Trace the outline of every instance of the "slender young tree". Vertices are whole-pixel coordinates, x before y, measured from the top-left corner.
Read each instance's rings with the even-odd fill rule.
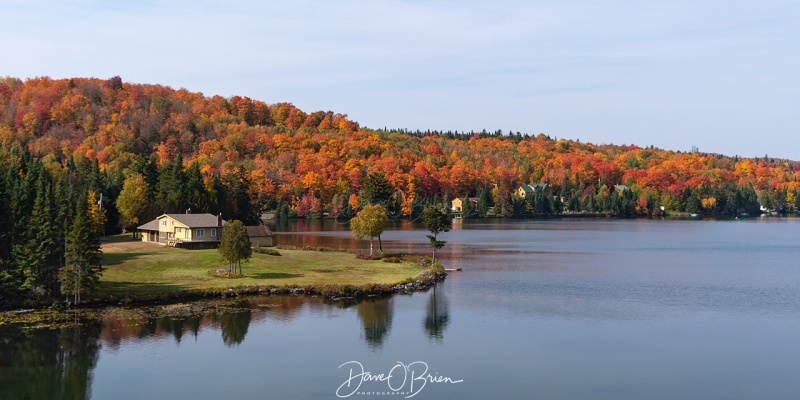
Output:
[[[431,233],[431,235],[426,235],[433,249],[432,263],[436,262],[435,256],[436,250],[442,248],[446,243],[446,241],[438,240],[438,234],[444,232],[448,232],[452,226],[452,222],[448,215],[437,208],[429,206],[425,208],[421,216],[423,224]]]

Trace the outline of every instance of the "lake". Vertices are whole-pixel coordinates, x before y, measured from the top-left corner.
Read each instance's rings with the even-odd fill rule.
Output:
[[[461,268],[433,290],[351,303],[292,296],[242,298],[214,313],[196,313],[190,304],[169,305],[166,314],[153,315],[146,309],[110,309],[79,327],[31,330],[9,325],[0,326],[0,398],[72,398],[121,399],[161,398],[232,399],[273,398],[277,399],[394,398],[437,399],[795,399],[800,393],[800,266],[800,220],[792,218],[755,218],[729,221],[621,220],[455,220],[453,230],[440,236],[449,243],[437,254],[446,268]],[[296,221],[273,224],[279,243],[366,250],[369,245],[352,240],[347,226],[332,221]],[[429,252],[425,230],[405,220],[383,234],[383,246],[386,251]]]

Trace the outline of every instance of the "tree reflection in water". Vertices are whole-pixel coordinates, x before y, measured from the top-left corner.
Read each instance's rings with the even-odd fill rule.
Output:
[[[437,284],[431,292],[428,300],[425,318],[423,323],[424,329],[430,340],[432,340],[438,343],[442,343],[444,332],[449,322],[449,307],[443,290],[437,290]]]
[[[252,310],[247,304],[243,304],[236,310],[229,310],[219,315],[218,320],[224,344],[228,347],[233,347],[242,343],[248,331],[252,318]]]
[[[357,305],[357,313],[362,323],[364,331],[364,338],[369,348],[373,350],[376,350],[381,348],[390,330],[393,316],[394,306],[391,296],[386,298],[372,299],[365,300]]]
[[[101,324],[96,321],[57,329],[26,329],[18,325],[0,325],[0,398],[17,399],[90,399],[93,371],[98,361],[99,339]]]

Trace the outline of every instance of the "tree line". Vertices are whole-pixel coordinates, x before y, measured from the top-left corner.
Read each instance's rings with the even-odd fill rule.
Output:
[[[0,218],[0,307],[15,305],[37,305],[62,301],[72,304],[84,303],[96,292],[103,269],[101,263],[100,238],[139,226],[164,213],[205,212],[223,215],[226,219],[243,221],[250,224],[257,223],[259,217],[256,200],[244,189],[248,185],[242,173],[203,179],[195,164],[185,167],[179,155],[172,163],[157,166],[153,157],[141,157],[133,162],[127,176],[123,174],[112,175],[95,161],[83,158],[62,160],[52,157],[36,157],[17,146],[0,149]]]
[[[94,162],[118,182],[137,172],[149,186],[149,193],[168,193],[163,186],[184,183],[186,187],[171,194],[158,194],[147,203],[220,212],[247,220],[266,210],[287,218],[353,217],[367,203],[370,176],[383,175],[391,192],[389,215],[414,218],[424,204],[486,193],[498,216],[520,216],[520,204],[514,204],[513,191],[524,183],[548,183],[558,201],[571,202],[566,211],[599,209],[607,213],[646,215],[647,202],[674,212],[692,210],[696,199],[704,213],[722,215],[731,212],[730,184],[742,193],[752,186],[760,204],[769,209],[794,211],[800,187],[800,162],[770,157],[741,158],[692,151],[685,152],[630,145],[600,145],[519,132],[487,131],[411,131],[403,129],[368,129],[338,113],[327,111],[304,112],[290,103],[269,103],[240,96],[226,98],[158,85],[128,83],[117,77],[106,79],[52,79],[44,77],[25,80],[0,77],[0,143],[6,148],[17,146],[43,158]],[[613,205],[613,185],[628,185],[634,198]],[[163,168],[174,167],[173,180],[161,178]],[[222,184],[231,192],[226,195],[219,190]],[[688,189],[694,196],[683,196]]]
[[[79,303],[97,289],[101,273],[99,239],[107,222],[107,210],[102,207],[101,194],[104,187],[103,180],[95,166],[67,162],[63,169],[51,170],[41,161],[24,152],[4,151],[0,155],[0,216],[0,307],[14,304],[33,305],[59,299],[75,304]]]

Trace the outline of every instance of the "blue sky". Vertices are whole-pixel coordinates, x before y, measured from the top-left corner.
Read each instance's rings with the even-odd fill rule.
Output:
[[[212,95],[242,95],[272,103],[290,101],[305,111],[330,110],[347,114],[363,126],[416,129],[518,131],[598,143],[632,144],[687,151],[696,145],[702,151],[735,155],[800,159],[800,3],[795,0],[727,1],[678,0],[664,1],[563,0],[559,1],[230,1],[0,1],[0,74],[19,78],[91,76],[105,78],[118,75],[128,82],[157,83]]]

